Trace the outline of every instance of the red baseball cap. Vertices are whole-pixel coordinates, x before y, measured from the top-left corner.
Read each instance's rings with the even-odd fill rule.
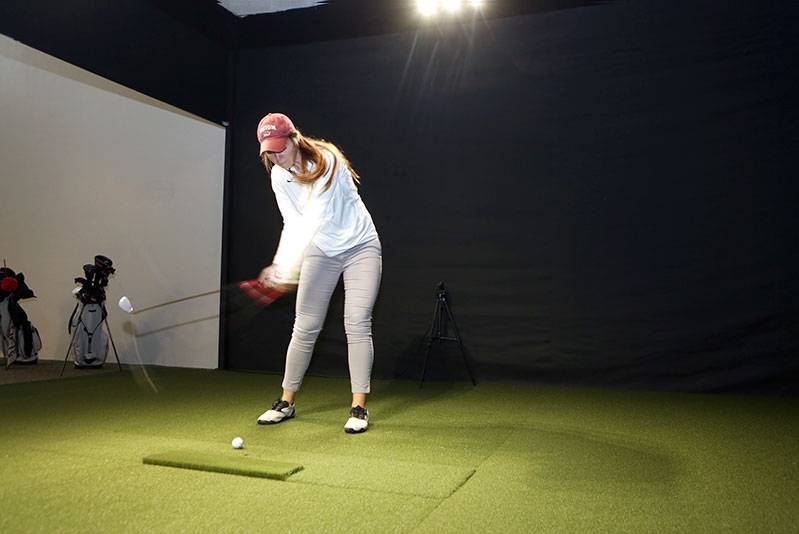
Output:
[[[263,117],[258,125],[257,134],[258,140],[260,144],[260,156],[266,151],[275,152],[280,152],[285,148],[288,137],[297,131],[292,122],[286,115],[279,113],[271,113]]]

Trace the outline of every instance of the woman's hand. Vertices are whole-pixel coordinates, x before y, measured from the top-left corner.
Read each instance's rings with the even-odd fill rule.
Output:
[[[276,288],[277,286],[273,280],[272,276],[276,268],[277,267],[273,264],[262,269],[257,278],[261,285],[267,288]]]
[[[285,292],[291,292],[296,290],[297,286],[296,284],[275,283],[275,278],[278,277],[279,273],[275,264],[268,266],[261,270],[257,279],[261,285],[267,288],[276,289]]]

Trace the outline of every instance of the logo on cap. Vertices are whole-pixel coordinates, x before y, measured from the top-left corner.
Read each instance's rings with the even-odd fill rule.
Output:
[[[273,131],[277,132],[277,128],[275,125],[271,124],[265,124],[261,129],[260,133],[262,137],[266,137],[270,136]]]

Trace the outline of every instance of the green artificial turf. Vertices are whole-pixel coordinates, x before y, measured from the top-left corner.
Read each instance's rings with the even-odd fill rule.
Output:
[[[512,386],[428,382],[375,380],[370,398],[370,429],[362,435],[344,433],[350,402],[349,380],[308,377],[298,398],[296,418],[277,425],[256,425],[256,419],[280,392],[280,376],[254,373],[150,368],[158,393],[129,371],[0,386],[0,532],[382,532],[442,533],[452,532],[796,532],[799,519],[799,399]],[[255,463],[283,462],[304,468],[282,480],[253,476],[233,476],[227,472],[167,468],[143,463],[143,457],[167,451],[179,451],[220,464],[233,460]],[[234,451],[230,440],[242,436],[246,448]]]

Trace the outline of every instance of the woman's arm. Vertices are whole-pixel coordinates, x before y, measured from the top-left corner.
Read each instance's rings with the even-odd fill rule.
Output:
[[[290,177],[289,173],[280,173],[272,179],[273,190],[283,218],[283,228],[280,240],[269,276],[276,283],[296,283],[304,251],[312,241],[319,228],[330,215],[331,203],[339,186],[335,176],[330,186],[325,192],[324,188],[330,179],[332,168],[332,154],[325,155],[331,159],[328,172],[317,179],[311,187],[302,186],[296,182],[289,182],[286,176]]]

